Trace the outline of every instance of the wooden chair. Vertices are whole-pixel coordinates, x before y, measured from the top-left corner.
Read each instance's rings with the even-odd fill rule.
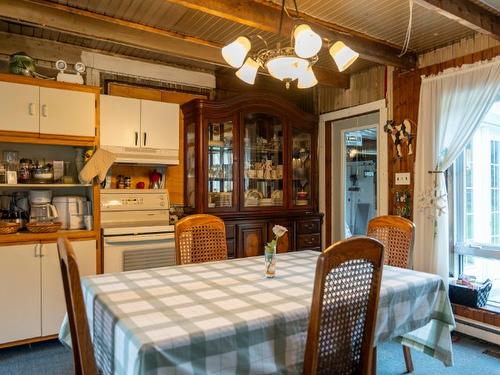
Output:
[[[385,256],[384,263],[388,265],[404,268],[411,268],[414,243],[415,230],[415,226],[413,222],[403,217],[392,215],[374,217],[368,224],[367,235],[380,241],[385,245]],[[407,372],[411,373],[414,369],[411,356],[410,348],[403,345],[403,351]]]
[[[367,236],[377,239],[383,243],[385,247],[385,255],[384,264],[404,268],[410,268],[414,242],[415,230],[415,226],[413,222],[400,216],[391,215],[375,217],[369,221],[367,231]]]
[[[304,374],[371,374],[375,363],[373,344],[382,274],[384,247],[379,241],[365,237],[353,237],[346,240],[338,242],[326,249],[318,258],[304,361]]]
[[[204,214],[197,214],[183,218],[176,223],[175,229],[176,251],[176,260],[177,264],[201,263],[210,261],[227,260],[227,252],[226,235],[224,221],[216,216]]]
[[[96,362],[87,319],[76,258],[74,251],[69,241],[65,238],[59,238],[57,243],[65,297],[71,336],[73,352],[75,375],[94,375],[98,374]]]

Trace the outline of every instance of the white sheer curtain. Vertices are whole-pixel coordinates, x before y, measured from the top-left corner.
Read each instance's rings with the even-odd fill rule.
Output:
[[[447,70],[437,76],[423,77],[420,93],[417,145],[415,165],[414,202],[414,219],[416,227],[416,233],[413,263],[414,269],[440,275],[446,282],[449,272],[449,239],[448,202],[444,173],[431,173],[427,171],[444,171],[449,168],[464,148],[500,93],[500,56],[492,60]]]

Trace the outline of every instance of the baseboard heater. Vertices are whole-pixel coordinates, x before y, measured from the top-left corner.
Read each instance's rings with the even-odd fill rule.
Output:
[[[456,331],[497,345],[500,345],[500,328],[495,326],[460,316],[455,315],[456,325]]]

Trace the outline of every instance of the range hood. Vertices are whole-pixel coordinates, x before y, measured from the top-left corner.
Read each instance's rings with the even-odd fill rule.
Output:
[[[116,158],[115,162],[124,163],[142,164],[163,165],[179,165],[179,149],[160,149],[140,147],[129,147],[111,146],[101,145],[101,148],[110,152],[116,155]]]

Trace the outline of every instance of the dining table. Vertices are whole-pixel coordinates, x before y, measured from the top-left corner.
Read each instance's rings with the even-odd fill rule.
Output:
[[[278,255],[276,277],[270,278],[264,277],[264,258],[260,256],[83,277],[81,281],[86,311],[97,363],[103,374],[301,374],[302,370],[317,259],[320,253],[315,251],[294,251]],[[445,284],[439,276],[390,266],[384,266],[379,300],[374,347],[392,339],[442,361],[447,366],[453,366],[451,331],[456,327]],[[69,326],[65,318],[59,337],[62,342],[71,345]]]

